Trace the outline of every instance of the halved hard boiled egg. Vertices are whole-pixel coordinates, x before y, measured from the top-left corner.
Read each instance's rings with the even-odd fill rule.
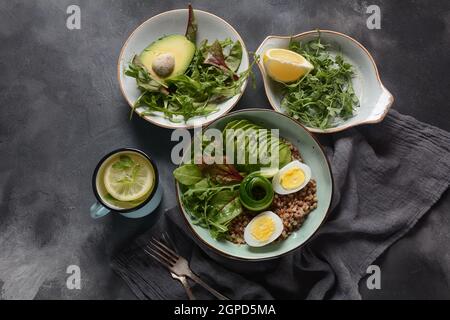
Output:
[[[278,238],[281,234],[283,230],[283,223],[280,217],[271,211],[264,211],[256,216],[249,222],[244,231],[244,239],[246,243],[250,246],[255,247],[260,247],[268,244],[272,242]]]
[[[293,193],[299,191],[307,185],[311,178],[311,171],[310,167],[303,163],[298,160],[294,160],[283,167],[278,172],[273,178],[272,183],[273,188],[276,193],[283,195]]]

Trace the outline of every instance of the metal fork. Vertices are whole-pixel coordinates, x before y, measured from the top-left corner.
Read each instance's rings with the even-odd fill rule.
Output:
[[[180,282],[184,288],[187,295],[190,300],[196,300],[196,299],[185,276],[179,276],[173,272],[171,270],[170,272],[171,276],[175,279],[180,281]],[[165,231],[162,236],[163,240],[177,253],[178,253],[174,244],[168,234]]]
[[[174,273],[179,277],[184,276],[189,278],[201,286],[212,294],[216,297],[221,300],[230,300],[228,298],[212,288],[196,275],[193,273],[189,267],[187,260],[180,256],[171,249],[156,239],[154,237],[153,240],[146,246],[151,252],[144,249],[145,252],[159,262],[164,266]]]

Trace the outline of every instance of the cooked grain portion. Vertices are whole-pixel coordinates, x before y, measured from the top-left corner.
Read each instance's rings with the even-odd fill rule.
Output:
[[[300,228],[310,212],[318,207],[317,206],[316,180],[311,179],[309,183],[301,190],[295,193],[284,195],[275,194],[274,200],[270,209],[282,219],[284,227],[281,235],[278,240],[286,239],[291,233]],[[229,226],[229,231],[228,240],[237,244],[244,244],[244,230],[247,225],[256,214],[249,212],[245,212],[233,220],[232,220]],[[290,146],[293,160],[299,160],[303,162],[299,150],[289,142],[287,142]]]
[[[284,195],[280,195],[276,194],[272,206],[272,211],[282,218],[284,227],[280,239],[286,239],[290,234],[301,226],[308,215],[313,209],[317,208],[316,181],[311,179],[310,182],[301,190],[295,193]]]
[[[247,225],[255,215],[256,214],[254,214],[250,212],[244,212],[244,213],[240,215],[231,221],[229,228],[228,240],[234,243],[239,244],[245,244],[244,235],[244,230]]]

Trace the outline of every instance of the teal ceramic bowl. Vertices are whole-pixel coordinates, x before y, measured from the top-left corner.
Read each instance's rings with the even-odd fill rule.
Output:
[[[292,234],[286,240],[274,242],[266,246],[257,248],[246,245],[238,245],[225,240],[218,241],[212,238],[207,229],[193,224],[188,213],[182,204],[180,197],[180,191],[178,183],[176,184],[177,196],[183,216],[196,239],[202,247],[228,258],[247,261],[259,261],[277,258],[302,246],[313,236],[325,220],[331,203],[333,191],[333,181],[329,163],[318,141],[300,124],[287,116],[269,109],[246,109],[233,112],[218,119],[206,127],[222,130],[227,123],[235,119],[246,119],[271,129],[279,129],[280,136],[288,140],[298,148],[306,164],[312,168],[312,178],[316,180],[317,184],[318,207],[310,213],[302,227]]]

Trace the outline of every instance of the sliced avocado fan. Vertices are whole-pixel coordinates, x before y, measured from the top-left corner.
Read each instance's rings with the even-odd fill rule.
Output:
[[[234,162],[238,170],[249,173],[250,172],[256,171],[269,165],[260,163],[253,164],[249,164],[250,154],[253,155],[261,150],[267,150],[269,157],[271,154],[271,150],[278,150],[279,158],[279,167],[282,167],[291,161],[292,157],[289,145],[272,135],[270,130],[256,124],[246,119],[234,120],[228,123],[223,130],[225,142],[225,147],[229,142],[234,145]],[[245,145],[245,164],[237,164],[238,148],[242,150]],[[255,130],[256,133],[255,140],[251,141],[250,137],[250,130]]]

